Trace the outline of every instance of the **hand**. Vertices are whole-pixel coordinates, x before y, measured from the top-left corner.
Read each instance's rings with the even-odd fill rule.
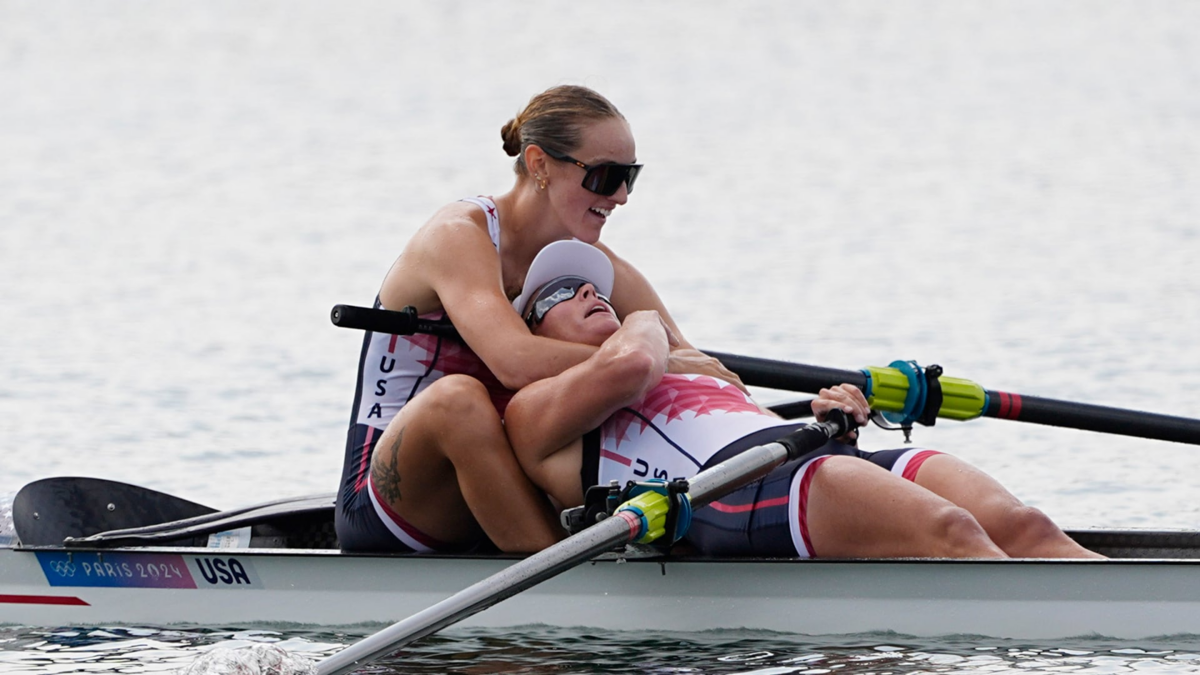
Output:
[[[748,390],[737,375],[728,369],[718,360],[695,349],[676,349],[671,351],[668,359],[667,372],[679,374],[692,374],[707,375],[734,385],[744,392],[748,394]]]
[[[677,343],[677,339],[656,310],[640,310],[632,313],[626,317],[618,331],[609,340],[616,338],[617,342],[640,345],[639,349],[650,350],[659,355],[662,361],[664,370],[669,351]]]
[[[868,423],[870,412],[870,407],[864,395],[857,387],[847,384],[841,384],[834,387],[820,390],[818,397],[812,401],[812,410],[818,421],[823,422],[831,410],[840,409],[855,420],[860,427]],[[852,444],[857,438],[857,431],[852,431],[836,440]]]

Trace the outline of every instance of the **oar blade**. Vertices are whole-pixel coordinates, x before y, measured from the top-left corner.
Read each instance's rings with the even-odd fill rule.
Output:
[[[66,537],[83,537],[106,531],[145,526],[213,513],[215,509],[164,493],[130,484],[102,479],[81,477],[55,477],[36,481],[25,486],[18,492],[13,503],[13,521],[18,540],[25,546],[60,546]]]

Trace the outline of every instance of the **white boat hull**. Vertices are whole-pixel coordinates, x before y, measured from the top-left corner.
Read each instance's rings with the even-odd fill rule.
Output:
[[[586,564],[473,616],[464,625],[503,627],[534,624],[628,630],[693,631],[715,629],[760,629],[806,634],[839,634],[884,631],[920,636],[972,634],[1006,638],[1044,639],[1096,635],[1125,639],[1184,633],[1200,634],[1200,561],[1139,559],[1102,561],[970,561],[924,560],[876,561],[782,560],[755,561],[635,560],[620,562],[609,559]],[[437,602],[511,564],[511,559],[454,557],[402,557],[349,555],[327,550],[126,549],[72,552],[0,548],[0,623],[39,626],[134,625],[233,625],[289,623],[333,626],[398,620]]]

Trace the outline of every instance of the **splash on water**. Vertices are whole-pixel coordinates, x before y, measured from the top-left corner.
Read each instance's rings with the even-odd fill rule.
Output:
[[[16,538],[12,510],[15,494],[0,494],[0,547],[12,545],[16,543]]]
[[[315,663],[305,656],[294,654],[277,645],[260,643],[247,646],[232,647],[223,645],[216,645],[197,658],[191,665],[180,671],[181,675],[316,675]]]

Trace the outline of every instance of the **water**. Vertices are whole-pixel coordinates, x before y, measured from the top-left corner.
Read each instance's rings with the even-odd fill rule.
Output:
[[[990,640],[971,636],[952,636],[933,641],[890,634],[873,634],[812,638],[783,634],[728,631],[713,633],[591,633],[530,626],[519,632],[498,634],[494,631],[455,629],[427,640],[369,672],[436,673],[678,673],[778,675],[795,674],[895,675],[926,673],[1078,672],[1083,673],[1192,673],[1200,669],[1200,640],[1172,638],[1132,646],[1099,639],[1074,639],[1052,646]],[[0,629],[0,643],[10,648],[0,652],[0,672],[168,672],[189,666],[198,656],[218,647],[250,648],[256,645],[273,645],[295,656],[316,661],[359,633],[328,633],[245,628],[153,630],[108,628],[29,631],[13,636]]]
[[[327,312],[337,302],[368,304],[396,252],[436,206],[468,194],[504,192],[512,181],[497,130],[535,92],[562,82],[590,84],[612,98],[631,121],[646,168],[632,201],[612,218],[603,239],[649,276],[695,345],[849,369],[912,358],[993,389],[1194,416],[1200,415],[1200,276],[1188,268],[1200,245],[1200,49],[1193,38],[1200,7],[1189,2],[823,3],[608,2],[603,6],[524,3],[93,3],[0,1],[0,497],[46,475],[83,474],[133,482],[220,507],[335,488],[360,336],[329,326]],[[1199,671],[1190,636],[1136,644],[1011,645],[970,639],[828,638],[771,635],[637,636],[539,631],[453,632],[389,666],[423,672],[682,672],[1129,671]],[[1188,446],[985,420],[918,430],[917,441],[965,456],[1068,527],[1200,527],[1200,453]],[[270,635],[209,627],[193,632],[0,628],[0,668],[13,672],[151,672],[172,669],[207,645],[246,639],[280,640],[317,654],[354,637],[276,628]],[[863,444],[886,448],[899,440],[872,430]]]

